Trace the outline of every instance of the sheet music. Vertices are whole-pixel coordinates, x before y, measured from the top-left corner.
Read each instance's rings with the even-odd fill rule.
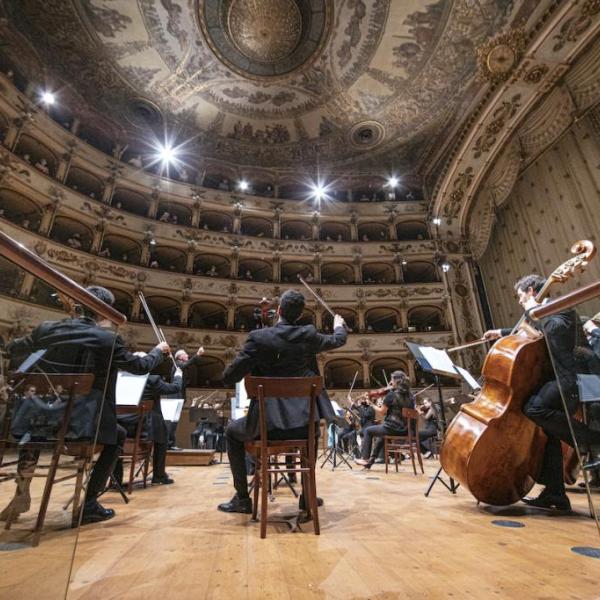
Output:
[[[593,374],[578,374],[577,379],[580,401],[583,402],[591,402],[600,401],[600,376]]]
[[[454,377],[457,377],[457,373],[454,364],[446,352],[446,351],[437,349],[432,347],[420,346],[419,347],[420,352],[430,365],[432,370],[442,372]]]
[[[179,421],[184,403],[184,399],[180,398],[179,399],[167,398],[161,398],[161,409],[164,419],[168,421],[177,422]]]
[[[122,406],[138,406],[141,400],[142,394],[148,378],[148,374],[140,375],[136,375],[122,371],[118,371],[117,376],[115,395],[116,397],[116,404]]]
[[[481,385],[477,381],[467,370],[455,364],[455,367],[466,382],[473,390],[481,389]]]

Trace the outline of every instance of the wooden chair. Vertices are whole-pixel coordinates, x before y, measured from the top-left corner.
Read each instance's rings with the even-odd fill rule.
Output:
[[[124,445],[123,450],[120,456],[124,464],[129,463],[129,476],[127,486],[127,493],[131,495],[136,477],[142,472],[142,480],[143,488],[147,488],[147,480],[150,470],[150,460],[152,456],[153,448],[153,441],[142,437],[145,422],[147,415],[151,412],[153,405],[152,399],[145,401],[141,401],[136,407],[121,405],[117,406],[117,414],[132,414],[132,408],[137,416],[137,424],[134,438],[126,438]],[[136,471],[138,463],[140,464]]]
[[[407,434],[403,436],[384,436],[384,451],[385,469],[386,475],[388,471],[390,455],[394,456],[394,460],[396,471],[398,473],[398,464],[401,460],[401,454],[408,453],[411,459],[414,475],[417,475],[415,459],[415,454],[417,456],[421,471],[424,475],[423,461],[420,449],[420,442],[418,432],[418,411],[410,408],[402,408],[402,414],[406,421],[407,429]]]
[[[16,470],[0,471],[0,478],[5,479],[20,477],[31,480],[35,477],[45,477],[46,481],[35,526],[32,531],[32,546],[38,546],[52,490],[55,483],[59,483],[72,478],[76,479],[72,513],[72,526],[76,527],[79,522],[80,500],[85,472],[95,453],[94,440],[71,441],[65,439],[76,395],[86,396],[90,394],[94,380],[94,374],[35,374],[19,375],[15,380],[14,387],[18,389],[25,389],[30,386],[35,386],[38,394],[42,396],[51,393],[60,384],[68,396],[62,420],[55,439],[22,443],[11,438],[9,434],[10,428],[11,410],[6,411],[0,442],[0,468],[18,466],[18,458],[4,463],[4,453],[6,448],[15,448],[19,453],[21,450],[34,452],[35,462],[30,471],[24,475]],[[39,454],[43,449],[52,451],[50,463],[46,465],[38,464]],[[15,518],[15,514],[9,514],[5,524],[5,529],[9,530]],[[58,468],[76,472],[57,478]],[[73,460],[68,463],[59,464],[61,456],[70,456]],[[35,472],[41,469],[48,469],[44,475]]]
[[[252,482],[254,495],[253,504],[253,520],[257,518],[259,494],[261,502],[260,537],[266,538],[269,482],[271,474],[292,473],[301,474],[305,500],[313,520],[314,534],[320,535],[315,474],[317,442],[316,433],[316,399],[323,387],[322,378],[318,376],[302,378],[267,378],[246,376],[245,385],[249,397],[258,400],[259,414],[260,436],[258,440],[246,443],[246,449],[255,455],[256,461],[255,475]],[[278,398],[280,402],[305,401],[309,402],[308,438],[298,440],[269,440],[266,419],[266,398]],[[270,463],[269,456],[278,455],[283,456],[284,462]],[[295,460],[294,467],[288,467],[285,462],[286,456],[292,456]]]

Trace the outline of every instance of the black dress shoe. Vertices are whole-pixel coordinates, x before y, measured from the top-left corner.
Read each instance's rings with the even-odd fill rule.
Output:
[[[528,505],[536,508],[547,509],[547,510],[554,509],[561,511],[571,511],[571,505],[569,499],[566,494],[554,494],[542,492],[537,498],[526,497],[521,500]]]
[[[82,518],[82,524],[94,523],[104,521],[112,518],[116,515],[114,510],[105,508],[97,502],[95,501],[89,504],[85,503]]]
[[[218,505],[218,510],[229,513],[233,513],[252,514],[252,502],[250,497],[242,498],[241,499],[236,493],[229,502],[223,503]]]
[[[152,485],[166,485],[173,484],[174,480],[167,475],[166,474],[160,477],[153,477],[151,481]]]
[[[304,496],[302,493],[299,497],[299,510],[304,511],[307,509],[305,501]],[[323,506],[324,503],[322,498],[318,497],[317,498],[317,506],[319,507]]]

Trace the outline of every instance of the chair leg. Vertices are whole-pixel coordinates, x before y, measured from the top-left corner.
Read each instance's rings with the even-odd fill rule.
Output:
[[[386,436],[384,436],[384,457],[385,469],[385,473],[388,474],[389,458],[388,444],[388,440]]]
[[[267,522],[268,500],[268,483],[269,479],[268,466],[268,459],[261,462],[261,506],[260,529],[260,535],[261,539],[266,538]]]
[[[80,499],[83,486],[83,478],[88,461],[85,457],[78,467],[74,494],[72,500],[72,528],[77,528],[79,521]]]
[[[33,533],[32,546],[36,547],[39,543],[41,532],[43,526],[56,473],[60,457],[60,451],[55,450],[52,457],[47,476],[41,503]]]
[[[320,535],[320,527],[318,510],[318,506],[316,482],[315,467],[316,469],[316,460],[309,462],[309,468],[310,470],[307,478],[310,482],[309,486],[310,490],[311,507],[314,530],[315,535]]]
[[[153,452],[149,451],[146,454],[144,463],[143,476],[143,488],[147,488],[147,482],[151,457]]]
[[[256,521],[258,512],[259,491],[262,483],[260,480],[260,466],[259,461],[260,460],[256,459],[255,469],[255,473],[252,480],[253,486],[253,505],[252,520]]]
[[[422,456],[420,449],[420,447],[417,442],[416,451],[418,460],[422,474],[424,474],[424,468]]]
[[[414,447],[412,443],[411,443],[409,447],[410,456],[412,464],[414,475],[416,476],[417,474]]]

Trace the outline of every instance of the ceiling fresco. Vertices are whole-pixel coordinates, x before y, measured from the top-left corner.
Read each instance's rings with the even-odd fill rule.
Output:
[[[499,32],[509,29],[524,4],[505,0],[211,0],[1,0],[0,34],[8,41],[11,56],[21,56],[24,71],[44,68],[49,78],[67,84],[82,101],[117,124],[126,135],[144,136],[144,128],[160,123],[192,140],[191,149],[204,157],[245,165],[289,169],[300,163],[329,165],[341,171],[390,167],[417,172],[483,84],[477,78],[477,47]],[[144,108],[155,113],[152,123],[145,124]]]

